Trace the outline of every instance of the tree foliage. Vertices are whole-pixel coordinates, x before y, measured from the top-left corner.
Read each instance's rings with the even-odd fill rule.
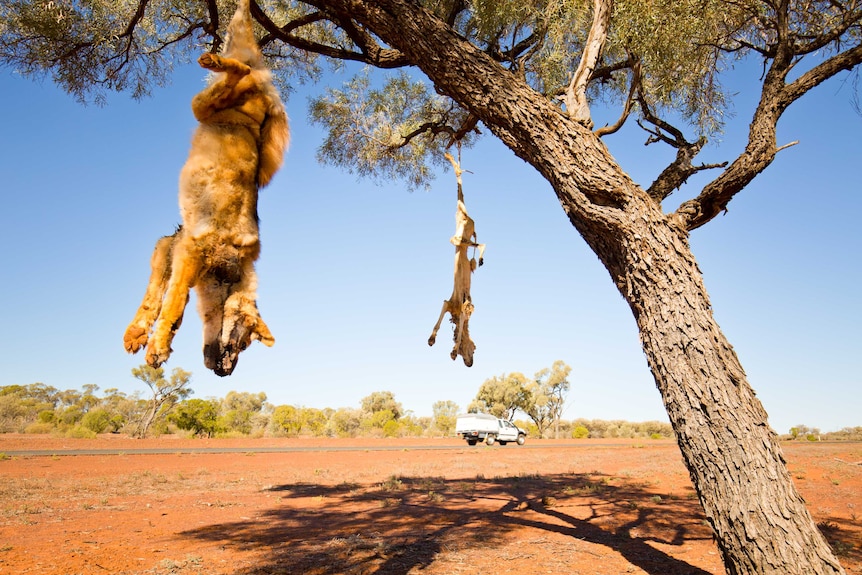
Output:
[[[482,383],[476,396],[468,407],[468,412],[474,412],[489,413],[499,418],[512,420],[517,411],[525,405],[526,387],[529,381],[522,373],[514,372],[492,377]]]
[[[212,400],[193,398],[184,401],[178,404],[168,418],[180,429],[189,431],[196,435],[208,437],[212,437],[221,429],[219,418],[220,401]]]
[[[438,401],[432,405],[432,419],[434,428],[438,430],[444,436],[453,435],[455,428],[456,420],[459,410],[458,404],[450,400]]]
[[[363,411],[373,415],[385,412],[388,417],[396,420],[402,417],[404,413],[402,405],[396,401],[393,393],[389,391],[374,392],[361,400],[361,406]]]
[[[558,425],[562,415],[566,398],[570,385],[568,379],[571,368],[561,360],[556,360],[551,368],[545,368],[535,374],[534,379],[527,384],[525,390],[524,403],[521,409],[535,422],[540,437],[544,436],[547,429],[552,425]],[[558,428],[555,437],[559,437]]]

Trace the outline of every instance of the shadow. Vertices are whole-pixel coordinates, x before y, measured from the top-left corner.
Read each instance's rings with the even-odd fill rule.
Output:
[[[858,522],[836,517],[828,517],[817,522],[817,527],[843,566],[845,561],[862,564],[862,543],[860,543],[860,530]]]
[[[557,546],[563,541],[569,553],[581,552],[594,554],[588,544],[601,545],[651,575],[712,575],[704,570],[672,556],[649,543],[682,547],[687,542],[712,539],[711,529],[706,526],[697,500],[665,497],[638,485],[611,485],[612,478],[595,473],[465,479],[448,479],[429,477],[392,477],[382,483],[328,485],[305,483],[276,486],[268,490],[283,495],[277,507],[252,520],[224,523],[181,532],[181,536],[245,550],[269,550],[262,563],[235,571],[236,575],[287,574],[323,575],[354,574],[403,575],[415,569],[421,570],[453,554],[477,551],[512,553],[511,545],[540,545],[552,535]],[[528,529],[536,532],[533,542],[521,540]]]

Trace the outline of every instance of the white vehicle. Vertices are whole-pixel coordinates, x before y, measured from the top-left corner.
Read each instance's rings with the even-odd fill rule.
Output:
[[[475,413],[457,415],[456,424],[456,434],[467,441],[468,445],[476,445],[479,441],[483,441],[488,445],[493,445],[496,441],[501,445],[511,442],[516,442],[520,445],[525,444],[526,431],[519,428],[509,421],[504,419],[499,419],[489,414]]]

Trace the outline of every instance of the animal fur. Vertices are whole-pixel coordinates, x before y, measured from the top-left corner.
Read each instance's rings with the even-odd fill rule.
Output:
[[[257,206],[258,190],[268,184],[282,163],[289,140],[288,118],[253,34],[249,0],[241,0],[228,28],[228,39],[222,54],[204,53],[198,60],[200,66],[214,73],[208,87],[194,97],[191,107],[199,125],[192,139],[191,151],[179,179],[179,201],[182,224],[173,235],[159,239],[151,259],[151,277],[142,303],[124,335],[124,348],[134,354],[146,345],[146,363],[157,368],[170,357],[172,339],[179,328],[192,286],[196,287],[203,326],[203,350],[205,366],[221,376],[232,374],[239,355],[255,339],[271,347],[275,340],[256,307],[257,277],[253,266],[260,253]]]
[[[458,184],[458,200],[456,214],[456,234],[449,240],[455,247],[454,274],[454,285],[451,297],[444,301],[439,317],[428,340],[429,346],[433,346],[442,321],[446,313],[450,313],[450,321],[454,325],[453,332],[454,347],[449,355],[454,361],[459,354],[467,367],[472,366],[475,346],[469,335],[468,322],[474,309],[470,293],[471,277],[476,268],[482,265],[485,245],[477,243],[474,220],[468,215],[464,201],[461,177],[462,170],[451,155],[447,153],[446,157],[452,164],[455,171]],[[478,248],[479,252],[478,265],[476,259],[467,257],[469,247]]]

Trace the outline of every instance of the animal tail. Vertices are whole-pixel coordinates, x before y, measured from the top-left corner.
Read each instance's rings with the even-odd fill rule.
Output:
[[[259,69],[264,67],[263,57],[256,40],[254,36],[253,25],[250,9],[250,0],[239,0],[236,10],[227,28],[227,40],[224,47],[223,55],[240,61],[253,68]]]

